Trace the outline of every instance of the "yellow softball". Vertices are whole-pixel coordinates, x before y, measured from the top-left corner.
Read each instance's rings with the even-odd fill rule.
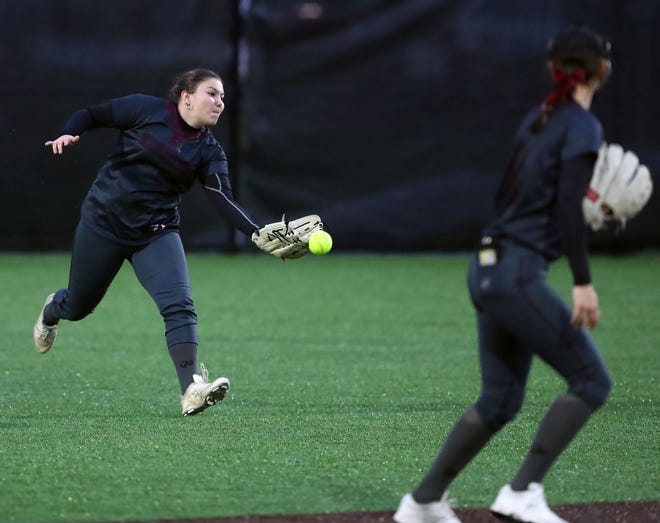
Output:
[[[309,250],[312,254],[319,255],[323,255],[328,253],[332,248],[333,242],[332,238],[330,234],[323,230],[318,230],[311,235],[309,239],[308,246]]]

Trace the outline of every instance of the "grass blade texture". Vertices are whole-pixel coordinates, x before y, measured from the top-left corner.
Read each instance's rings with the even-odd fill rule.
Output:
[[[229,376],[233,385],[225,402],[194,418],[181,418],[177,379],[165,346],[162,318],[126,263],[97,310],[82,322],[63,322],[53,351],[41,356],[32,347],[31,328],[46,295],[66,285],[68,255],[50,255],[5,255],[0,258],[3,315],[0,383],[2,394],[0,460],[0,522],[75,522],[394,509],[402,494],[414,486],[435,456],[443,438],[457,417],[475,400],[479,390],[475,321],[465,284],[468,256],[310,256],[284,263],[264,255],[221,256],[194,254],[188,258],[199,321],[200,357],[213,376]],[[608,501],[658,499],[658,403],[660,399],[657,350],[660,302],[657,254],[593,259],[592,270],[603,313],[594,335],[614,378],[612,397],[561,457],[545,481],[552,504]],[[537,360],[532,371],[526,402],[518,418],[492,441],[451,487],[460,506],[487,507],[501,485],[512,478],[547,406],[565,387],[561,380]],[[570,297],[570,274],[562,263],[552,268],[550,278],[563,295]]]

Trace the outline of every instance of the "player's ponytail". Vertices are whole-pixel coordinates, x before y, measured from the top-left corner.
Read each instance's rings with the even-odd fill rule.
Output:
[[[572,94],[576,86],[580,83],[588,82],[596,76],[603,82],[609,71],[610,47],[609,42],[592,30],[583,26],[572,26],[560,33],[553,39],[549,43],[548,49],[549,69],[554,82],[553,88],[541,105],[541,114],[532,125],[532,130],[537,133],[543,128],[556,109],[560,106],[572,100]],[[608,65],[604,71],[603,67],[604,60]]]
[[[554,69],[550,72],[556,86],[546,98],[542,104],[543,110],[550,110],[560,102],[565,101],[574,90],[578,83],[583,83],[586,79],[586,74],[584,69],[579,68],[571,70]]]

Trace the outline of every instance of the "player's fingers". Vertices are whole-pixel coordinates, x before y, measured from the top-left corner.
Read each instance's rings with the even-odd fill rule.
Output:
[[[55,153],[56,155],[56,141],[50,140],[48,141],[46,141],[44,145],[47,147],[50,147],[54,155]]]
[[[582,325],[583,324],[581,314],[579,309],[575,308],[572,313],[571,318],[571,324],[575,329],[579,329]]]
[[[52,147],[53,154],[62,154],[65,147],[72,145],[78,142],[81,136],[77,135],[75,136],[62,136],[55,140],[50,140],[43,145]]]
[[[598,323],[600,318],[600,313],[599,311],[596,307],[595,309],[591,309],[587,311],[587,323],[588,327],[592,330],[595,328]]]
[[[585,326],[592,330],[595,328],[598,323],[601,314],[597,308],[576,308],[573,312],[571,318],[571,323],[574,328],[578,329]]]

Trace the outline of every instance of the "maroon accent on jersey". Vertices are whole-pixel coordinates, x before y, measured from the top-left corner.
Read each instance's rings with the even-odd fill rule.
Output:
[[[165,105],[168,123],[171,131],[171,136],[169,140],[170,144],[175,147],[179,147],[184,142],[188,140],[198,140],[208,131],[206,127],[199,129],[192,128],[187,124],[179,114],[177,106],[172,102],[168,101]]]
[[[145,152],[145,158],[148,158],[150,163],[160,168],[158,174],[168,181],[171,186],[177,190],[183,192],[190,188],[195,180],[195,173],[188,161],[181,157],[151,134],[145,133],[138,138],[138,142],[143,148]]]

